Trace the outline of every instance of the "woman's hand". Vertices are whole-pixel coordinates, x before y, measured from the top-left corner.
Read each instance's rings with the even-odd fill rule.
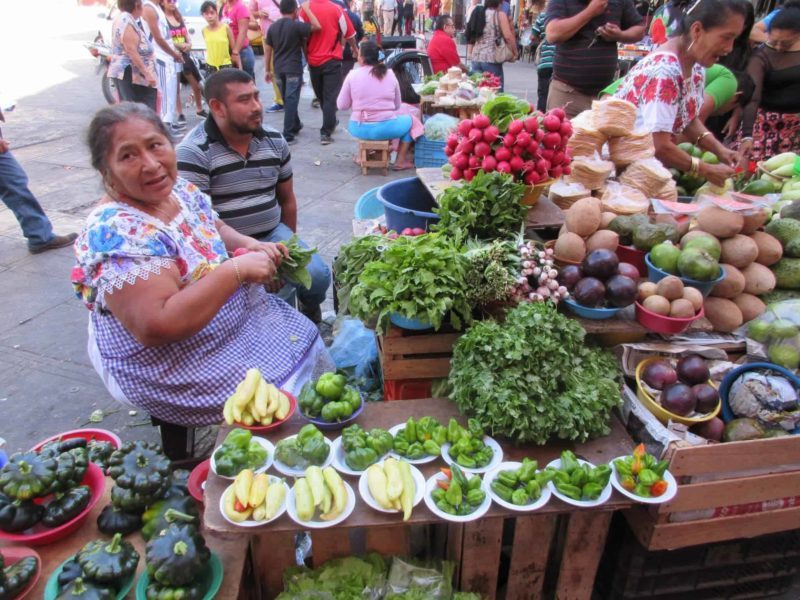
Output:
[[[154,88],[157,87],[157,80],[155,74],[148,72],[145,77],[147,85]]]
[[[739,166],[746,167],[748,163],[753,144],[753,139],[746,139],[741,142],[739,149]]]
[[[723,127],[721,132],[726,140],[734,137],[738,129],[740,121],[740,116],[735,109]]]
[[[702,162],[700,164],[699,174],[716,186],[723,187],[726,179],[733,176],[735,172],[733,168],[725,164],[710,164]]]
[[[275,263],[265,252],[257,252],[249,252],[233,258],[239,268],[239,273],[243,282],[265,284],[273,281],[277,273],[277,267]]]
[[[735,167],[739,163],[740,159],[740,153],[730,149],[725,146],[717,151],[717,155],[721,162],[729,166]]]
[[[254,239],[253,242],[244,247],[251,252],[258,252],[265,253],[274,263],[276,267],[280,265],[284,257],[288,257],[288,249],[285,245],[278,243],[278,244],[270,242],[261,242]]]

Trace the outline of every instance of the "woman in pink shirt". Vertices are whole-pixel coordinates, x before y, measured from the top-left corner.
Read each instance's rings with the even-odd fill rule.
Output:
[[[400,140],[393,170],[404,170],[413,168],[413,164],[408,160],[407,155],[412,139],[413,117],[404,113],[401,98],[400,86],[395,75],[382,61],[377,44],[373,40],[360,43],[358,61],[360,68],[352,70],[345,79],[337,100],[338,110],[352,109],[348,129],[354,137],[365,140]]]
[[[258,19],[261,28],[262,38],[262,42],[266,49],[267,32],[270,26],[282,17],[280,10],[280,0],[250,0],[249,7],[250,13]],[[274,55],[271,56],[270,64],[266,67],[272,75],[272,83],[274,95],[274,104],[265,111],[267,112],[277,112],[283,110],[283,99],[277,84],[279,78],[275,76],[274,67]]]

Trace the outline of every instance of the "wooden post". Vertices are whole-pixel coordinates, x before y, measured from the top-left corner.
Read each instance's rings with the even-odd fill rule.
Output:
[[[283,574],[284,570],[296,564],[295,554],[294,533],[284,532],[286,533],[271,533],[267,535],[252,535],[250,546],[253,567],[260,589],[256,597],[267,598],[275,598],[283,589]]]
[[[556,600],[591,600],[597,568],[603,552],[610,523],[613,512],[578,511],[570,514],[560,566],[556,592]]]
[[[502,538],[503,524],[503,518],[486,518],[464,524],[464,534],[462,550],[461,573],[461,590],[478,593],[484,598],[494,599],[496,595]]]
[[[312,545],[312,556],[314,568],[318,568],[324,563],[331,559],[348,556],[352,554],[350,540],[350,529],[322,529],[320,530],[315,530],[311,533]]]
[[[516,518],[508,582],[506,590],[506,600],[534,600],[542,598],[544,580],[547,567],[548,559],[556,524],[557,515],[544,515],[542,516],[520,516]]]
[[[407,556],[409,553],[410,530],[409,526],[403,524],[398,526],[382,527],[379,528],[373,527],[366,529],[366,548],[367,552],[376,552],[385,556]]]

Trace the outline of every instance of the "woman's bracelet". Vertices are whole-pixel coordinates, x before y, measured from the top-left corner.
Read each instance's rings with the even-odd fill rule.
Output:
[[[695,143],[696,146],[700,147],[700,145],[703,139],[707,136],[709,136],[713,134],[709,131],[705,131],[705,132],[699,135]]]
[[[239,267],[236,258],[232,258],[231,260],[234,267],[236,277],[238,282],[240,286],[244,283],[242,279]]]
[[[689,173],[692,175],[696,175],[699,174],[700,166],[700,161],[698,157],[691,157],[691,164]]]

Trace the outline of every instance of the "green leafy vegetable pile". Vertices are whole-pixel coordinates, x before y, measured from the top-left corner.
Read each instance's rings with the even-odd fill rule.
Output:
[[[497,126],[501,132],[506,132],[511,121],[515,119],[524,119],[531,111],[531,105],[526,101],[508,94],[498,94],[496,97],[486,102],[483,106],[481,112],[485,115],[489,117],[493,125]]]
[[[387,567],[381,555],[372,553],[362,557],[348,557],[329,561],[313,571],[303,567],[291,567],[284,572],[284,591],[278,595],[276,600],[307,600],[313,598],[324,598],[332,600],[348,600],[373,597],[375,590],[382,591],[385,581]]]
[[[277,277],[282,280],[296,285],[300,285],[307,289],[311,288],[311,277],[307,269],[307,266],[316,252],[315,248],[306,248],[300,245],[299,238],[294,233],[289,240],[282,242],[289,250],[289,256],[283,259],[277,270]]]
[[[510,237],[518,233],[529,208],[520,204],[526,188],[524,184],[514,182],[511,176],[497,172],[487,173],[479,171],[471,182],[466,182],[461,186],[451,186],[438,198],[439,208],[434,210],[440,217],[440,221],[432,228],[438,231],[442,231],[460,241],[472,237],[487,240]]]
[[[473,305],[480,306],[495,302],[500,302],[508,299],[516,286],[520,275],[520,256],[514,243],[510,241],[497,240],[484,244],[474,240],[469,240],[466,245],[465,255],[469,263],[465,280],[468,301]]]
[[[365,321],[378,317],[377,332],[384,333],[391,313],[396,313],[408,319],[417,319],[439,330],[446,317],[455,329],[461,329],[463,322],[471,323],[471,309],[466,297],[465,282],[467,260],[452,239],[439,234],[428,234],[415,237],[400,236],[386,248],[379,259],[366,264],[350,294],[350,313]]]
[[[585,332],[577,322],[558,313],[551,303],[522,303],[509,312],[504,323],[485,321],[475,324],[455,344],[449,382],[453,389],[450,396],[464,414],[476,418],[490,435],[499,434],[516,441],[544,444],[552,437],[582,441],[609,433],[610,410],[621,403],[621,379],[614,357],[605,351],[586,347],[584,343]]]
[[[350,293],[352,289],[356,284],[360,275],[367,263],[378,260],[384,248],[389,244],[389,240],[384,235],[369,235],[353,239],[351,243],[341,246],[333,265],[338,285],[337,296],[339,303],[339,314],[347,314],[349,305]]]

